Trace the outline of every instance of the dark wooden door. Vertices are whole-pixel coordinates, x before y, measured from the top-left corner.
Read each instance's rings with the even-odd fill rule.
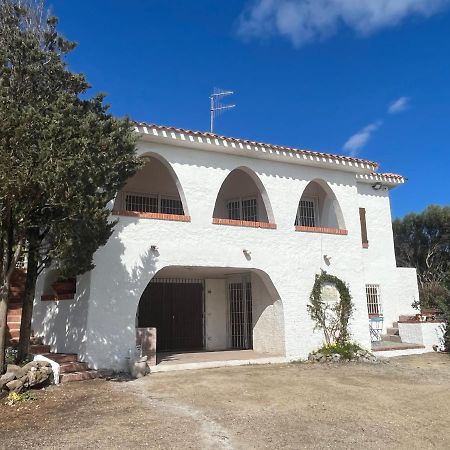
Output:
[[[153,282],[148,285],[141,298],[138,311],[138,327],[155,327],[157,331],[157,351],[188,350],[203,349],[203,284],[198,282],[183,282],[179,283]]]

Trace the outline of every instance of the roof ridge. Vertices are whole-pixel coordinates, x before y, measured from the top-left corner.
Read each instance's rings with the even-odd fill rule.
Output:
[[[303,154],[314,156],[331,158],[343,161],[354,162],[369,165],[378,168],[379,164],[376,162],[359,158],[331,153],[299,148],[283,146],[274,144],[264,143],[247,139],[224,136],[209,132],[191,130],[177,127],[160,125],[152,123],[148,123],[140,121],[134,121],[132,122],[138,126],[142,126],[150,128],[155,128],[159,130],[163,130],[195,135],[199,136],[231,141],[245,144],[265,147],[277,150],[281,150],[294,151]]]

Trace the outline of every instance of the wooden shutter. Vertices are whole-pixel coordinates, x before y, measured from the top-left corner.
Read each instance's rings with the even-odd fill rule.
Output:
[[[369,244],[367,232],[366,216],[366,212],[365,208],[359,208],[360,221],[361,231],[362,247],[364,248],[368,248],[368,244]]]

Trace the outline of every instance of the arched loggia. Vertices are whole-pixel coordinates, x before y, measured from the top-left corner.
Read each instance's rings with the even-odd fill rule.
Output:
[[[302,194],[298,207],[295,222],[295,226],[316,228],[321,227],[339,229],[345,229],[345,225],[343,215],[338,201],[333,191],[324,180],[316,179],[308,183]]]
[[[181,216],[189,216],[188,208],[184,193],[180,182],[175,172],[169,163],[162,157],[155,153],[148,153],[141,156],[145,162],[144,166],[132,177],[128,180],[125,186],[118,194],[114,206],[114,211],[123,211],[143,213],[158,213]]]
[[[266,191],[259,177],[250,169],[246,167],[239,167],[230,172],[222,184],[217,197],[213,214],[213,219],[219,219],[236,220],[246,222],[251,222],[274,223],[274,218],[272,208]]]

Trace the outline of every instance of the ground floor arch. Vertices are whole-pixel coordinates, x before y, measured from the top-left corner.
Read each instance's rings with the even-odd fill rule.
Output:
[[[158,271],[147,285],[139,301],[136,317],[136,325],[138,329],[154,329],[156,336],[156,352],[243,350],[248,350],[275,355],[284,355],[284,320],[282,302],[269,276],[264,272],[253,269],[210,267],[169,266]]]

